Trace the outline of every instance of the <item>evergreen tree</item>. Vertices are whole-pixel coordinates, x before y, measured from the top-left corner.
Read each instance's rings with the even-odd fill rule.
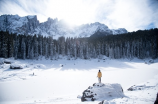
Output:
[[[38,59],[38,55],[39,57],[38,50],[38,43],[36,35],[34,35],[33,40],[34,53],[34,57],[37,61]]]
[[[7,40],[8,42],[7,35],[8,37],[7,33],[2,32],[1,39],[2,40],[1,43],[1,57],[7,58],[7,52],[8,54],[7,45]]]
[[[23,36],[21,44],[21,49],[22,59],[25,59],[26,57],[26,49],[25,38]]]
[[[97,56],[100,60],[104,54],[108,57],[116,59],[123,58],[133,59],[135,57],[142,59],[147,58],[154,58],[152,59],[158,58],[158,29],[156,28],[157,29],[145,30],[137,30],[139,31],[124,34],[116,35],[108,35],[103,32],[97,32],[90,37],[88,38],[67,38],[65,42],[65,37],[61,37],[60,36],[58,40],[53,40],[53,38],[51,37],[44,37],[40,35],[36,36],[37,35],[30,36],[32,35],[22,35],[10,34],[9,32],[5,31],[6,32],[0,31],[0,57],[8,58],[9,57],[13,57],[16,59],[18,58],[23,59],[27,58],[28,59],[35,59],[42,58],[43,55],[47,60],[48,58],[57,60],[59,57],[59,55],[65,56],[66,54],[68,59],[73,58],[77,59],[78,57],[82,59],[97,58]],[[6,19],[6,24],[7,22],[7,17]]]

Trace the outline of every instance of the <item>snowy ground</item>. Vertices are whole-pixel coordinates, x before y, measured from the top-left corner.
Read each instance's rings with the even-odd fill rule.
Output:
[[[77,98],[78,95],[82,96],[82,92],[94,83],[98,82],[97,75],[99,68],[103,75],[102,79],[102,83],[119,83],[123,88],[125,96],[124,98],[106,99],[108,104],[151,104],[155,101],[158,90],[158,60],[154,60],[154,63],[149,63],[149,59],[143,60],[136,59],[130,60],[125,59],[111,60],[108,57],[104,60],[93,59],[91,60],[83,60],[79,59],[75,60],[65,60],[67,59],[53,60],[11,60],[14,62],[13,65],[22,65],[23,69],[14,70],[10,69],[10,65],[6,64],[0,65],[0,104],[97,104],[102,101],[98,101],[90,102],[92,101],[85,102],[81,102],[81,100]],[[135,85],[136,91],[127,91],[127,89],[134,85]],[[141,90],[138,89],[141,87]]]

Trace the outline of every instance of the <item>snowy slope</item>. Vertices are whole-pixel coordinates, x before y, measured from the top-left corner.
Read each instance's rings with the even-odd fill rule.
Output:
[[[110,29],[105,25],[98,22],[89,24],[85,24],[80,26],[76,26],[72,27],[67,24],[63,21],[62,20],[58,21],[58,19],[54,19],[48,18],[48,20],[42,23],[39,23],[39,22],[36,15],[32,16],[29,16],[21,17],[17,15],[1,15],[0,18],[0,31],[6,31],[6,30],[10,32],[10,33],[27,34],[40,34],[44,36],[52,36],[57,39],[57,38],[61,36],[70,37],[88,37],[95,33],[95,32],[99,31],[106,32],[109,34],[118,34],[127,33],[127,30],[123,28],[117,29]]]
[[[112,29],[112,33],[113,35],[120,34],[127,33],[127,30],[123,28],[118,28],[120,29]]]
[[[77,98],[78,95],[82,96],[82,92],[94,83],[98,83],[97,75],[99,68],[101,71],[103,76],[102,79],[102,83],[118,83],[123,87],[125,97],[121,98],[113,98],[105,99],[105,104],[153,104],[156,98],[156,94],[158,91],[158,60],[154,60],[155,63],[150,63],[146,64],[146,62],[149,62],[149,59],[143,60],[134,59],[130,61],[126,59],[112,60],[108,58],[98,61],[98,59],[86,60],[79,59],[75,60],[67,60],[67,57],[59,60],[44,60],[46,59],[40,60],[17,60],[9,59],[16,64],[20,64],[24,69],[13,70],[9,69],[10,65],[8,64],[4,64],[0,65],[0,104],[55,104],[98,104],[102,100],[93,101],[81,102],[81,99]],[[137,86],[143,85],[146,86],[142,90],[128,91],[127,89],[134,85]]]

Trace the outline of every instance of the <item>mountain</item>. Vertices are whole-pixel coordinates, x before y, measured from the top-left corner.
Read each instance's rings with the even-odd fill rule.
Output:
[[[115,35],[118,34],[127,33],[127,30],[123,28],[115,29],[109,29],[108,26],[105,25],[98,22],[93,23],[89,24],[83,24],[85,25],[71,27],[68,25],[63,21],[62,20],[58,21],[58,19],[54,19],[48,18],[48,20],[44,22],[40,23],[37,19],[37,16],[35,15],[31,16],[27,16],[21,17],[17,15],[1,15],[0,18],[0,31],[9,31],[9,33],[26,34],[40,34],[44,36],[52,36],[56,39],[61,36],[70,37],[89,37],[93,34],[98,31],[102,32],[106,32],[107,34],[111,34]]]
[[[4,15],[0,16],[0,31],[9,31],[11,33],[26,34],[34,34],[35,30],[39,25],[40,24],[38,20],[37,21],[37,16],[30,16],[20,17],[17,15]]]

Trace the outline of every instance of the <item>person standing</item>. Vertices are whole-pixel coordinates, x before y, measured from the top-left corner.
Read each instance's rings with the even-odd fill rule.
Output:
[[[102,75],[101,71],[99,69],[98,75],[97,75],[99,83],[101,83],[101,79]]]

